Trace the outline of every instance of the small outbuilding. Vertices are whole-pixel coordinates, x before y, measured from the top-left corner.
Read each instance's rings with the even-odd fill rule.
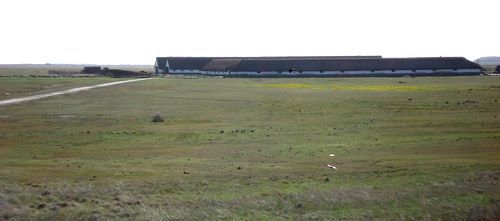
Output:
[[[101,71],[101,67],[99,66],[85,66],[87,67],[83,67],[82,73],[89,74],[99,74]]]

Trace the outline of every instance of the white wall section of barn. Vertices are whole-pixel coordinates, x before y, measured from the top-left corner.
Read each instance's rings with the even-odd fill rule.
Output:
[[[217,75],[230,75],[228,74],[236,75],[240,74],[249,75],[264,75],[271,74],[275,75],[280,74],[284,75],[303,74],[318,75],[325,74],[323,75],[346,74],[354,74],[352,75],[361,74],[401,74],[424,73],[429,73],[427,74],[436,73],[481,73],[481,69],[450,69],[434,70],[426,69],[424,70],[380,70],[374,71],[370,70],[352,71],[291,71],[293,72],[285,71],[272,71],[252,72],[248,71],[242,72],[235,72],[211,71],[189,70],[172,70],[168,73],[175,74],[194,74]]]

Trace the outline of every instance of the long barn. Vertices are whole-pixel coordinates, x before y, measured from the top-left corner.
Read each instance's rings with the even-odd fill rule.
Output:
[[[411,58],[383,58],[380,56],[328,56],[324,57],[160,57],[156,58],[155,69],[157,74],[186,74],[219,76],[230,77],[315,77],[370,76],[445,76],[468,75],[477,75],[481,74],[481,66],[462,57],[433,57]]]

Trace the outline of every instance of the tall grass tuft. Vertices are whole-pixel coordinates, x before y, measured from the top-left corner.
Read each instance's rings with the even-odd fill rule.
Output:
[[[158,113],[154,114],[153,117],[152,122],[156,122],[154,123],[160,122],[164,122],[164,118]]]

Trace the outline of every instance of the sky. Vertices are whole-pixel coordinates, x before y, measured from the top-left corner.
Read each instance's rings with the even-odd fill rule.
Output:
[[[472,60],[485,56],[500,56],[500,18],[498,14],[500,1],[494,0],[309,0],[135,0],[1,0],[0,5],[0,64],[40,63],[81,64],[153,64],[157,56],[302,56],[381,55],[385,57],[462,56]]]

